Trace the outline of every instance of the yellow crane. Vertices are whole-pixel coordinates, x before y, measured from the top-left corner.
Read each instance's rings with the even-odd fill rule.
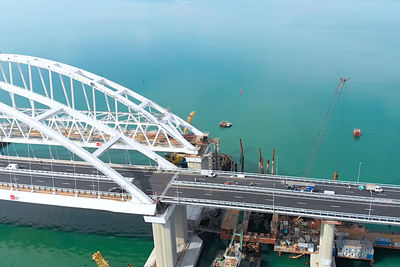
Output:
[[[187,122],[190,123],[191,123],[191,122],[193,118],[196,113],[195,111],[192,111],[189,115],[187,119]],[[188,129],[185,127],[184,129],[184,133],[187,133]]]
[[[96,263],[98,267],[110,267],[110,265],[106,259],[104,259],[104,258],[100,252],[98,251],[92,255],[92,258]]]

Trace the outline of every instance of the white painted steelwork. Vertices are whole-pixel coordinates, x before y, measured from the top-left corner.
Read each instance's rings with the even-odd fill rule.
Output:
[[[102,77],[75,67],[50,60],[28,56],[12,54],[0,54],[0,79],[5,83],[22,87],[26,91],[35,92],[48,99],[63,103],[72,110],[79,110],[87,116],[104,124],[154,151],[169,152],[179,152],[191,154],[197,154],[197,148],[184,138],[183,133],[185,127],[195,136],[205,136],[203,133],[185,121],[154,102],[127,88]],[[80,122],[66,116],[59,116],[58,121],[63,123],[63,127],[59,129],[69,134],[73,131],[78,131],[84,141],[86,147],[96,147],[97,143],[104,143],[108,141],[103,136],[97,137],[94,132],[87,131],[84,127],[80,129]],[[12,107],[32,116],[45,121],[50,127],[54,125],[51,119],[61,110],[53,109],[49,110],[37,105],[33,101],[29,101],[29,106],[20,106],[17,102],[13,92],[9,90]],[[5,137],[4,142],[43,144],[42,140],[29,137],[25,133],[21,136]],[[115,149],[133,149],[133,147],[120,142],[111,147]]]
[[[34,129],[38,130],[43,136],[51,139],[58,144],[64,147],[79,157],[92,165],[102,173],[114,181],[132,195],[132,199],[137,202],[145,204],[153,204],[153,200],[131,183],[129,180],[125,178],[98,158],[77,144],[53,129],[34,117],[29,116],[19,111],[12,107],[0,102],[0,112],[13,118],[14,123],[18,124],[18,128],[25,127],[25,125],[30,127],[30,131]],[[57,106],[52,108],[61,109],[66,109],[65,112],[71,112],[70,115],[74,117],[79,117],[82,121],[86,120],[90,124],[90,118],[86,118],[77,112],[66,107],[60,104]],[[31,99],[35,98],[39,99],[43,97],[27,91],[26,94],[30,94]],[[107,127],[95,121],[93,123],[100,128],[107,131]],[[6,85],[13,88],[15,94],[19,93],[19,90],[24,90],[22,89],[14,88],[16,86]],[[51,105],[55,106],[55,102],[49,101]],[[121,139],[127,138],[121,135],[120,134]]]
[[[98,149],[91,155],[96,158],[109,149],[118,142],[126,146],[143,154],[156,162],[161,168],[168,169],[177,169],[174,165],[147,147],[140,144],[113,128],[82,113],[67,106],[33,92],[4,82],[0,82],[0,89],[10,93],[13,97],[18,96],[27,100],[34,106],[39,104],[47,107],[45,112],[33,117],[27,114],[7,105],[3,104],[3,108],[10,107],[14,113],[18,112],[35,121],[39,125],[43,125],[54,132],[72,142],[71,139],[80,147],[88,147],[89,140],[84,137],[84,131],[88,131],[94,134],[101,136],[105,143],[99,143]],[[38,130],[40,134],[41,144],[47,143],[56,144],[60,144],[57,140],[48,136],[46,132],[43,132],[32,124],[21,123],[20,119],[14,116],[12,112],[4,112],[0,116],[0,137],[2,141],[7,142],[14,139],[16,135],[27,141],[24,143],[36,143],[30,141],[39,139],[30,137]],[[64,122],[66,118],[72,122],[71,125],[77,125],[71,128],[68,134],[65,134]],[[72,137],[72,129],[78,132]]]
[[[81,197],[69,196],[58,194],[46,194],[34,192],[19,191],[15,190],[0,189],[0,200],[38,204],[43,205],[48,205],[66,207],[89,209],[131,214],[150,215],[154,215],[156,212],[156,204],[151,204],[139,203],[131,201],[118,201],[106,199]]]

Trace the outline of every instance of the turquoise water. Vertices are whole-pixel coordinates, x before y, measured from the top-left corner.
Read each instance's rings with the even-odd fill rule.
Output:
[[[33,55],[51,59],[77,66],[106,77],[145,95],[184,118],[193,110],[197,112],[192,123],[212,136],[221,138],[222,150],[239,160],[239,137],[244,141],[246,171],[257,171],[258,147],[262,149],[265,159],[271,159],[272,149],[277,150],[279,174],[301,175],[331,97],[340,77],[351,77],[314,165],[311,176],[330,178],[337,169],[341,179],[356,179],[359,163],[362,162],[361,180],[399,184],[397,166],[400,159],[398,133],[400,129],[400,82],[398,73],[400,61],[400,1],[343,0],[322,2],[286,0],[256,1],[50,1],[25,1],[1,1],[0,31],[0,48],[2,52]],[[56,260],[58,265],[94,266],[90,258],[91,251],[98,250],[97,244],[104,244],[104,254],[113,260],[115,266],[124,266],[127,259],[135,259],[140,267],[151,250],[150,231],[131,237],[116,237],[116,233],[107,235],[72,231],[29,228],[12,223],[2,226],[1,230],[9,235],[1,235],[0,258],[1,266],[20,266],[28,259],[31,266],[42,266],[45,259],[51,267]],[[400,261],[396,253],[378,250],[376,266],[393,266]],[[295,265],[294,261],[280,258],[270,251],[264,253],[265,266]],[[233,121],[234,127],[220,130],[217,123],[223,119]],[[362,129],[362,137],[357,141],[351,136],[354,128]],[[305,263],[298,260],[298,267]]]

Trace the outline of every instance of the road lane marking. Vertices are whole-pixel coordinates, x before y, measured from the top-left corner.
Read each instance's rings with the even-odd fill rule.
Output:
[[[37,180],[37,182],[40,182],[41,183],[45,181],[41,180]]]
[[[240,196],[234,196],[235,198],[242,199],[244,197]]]
[[[205,196],[212,196],[214,194],[208,193],[204,193]]]
[[[340,208],[340,206],[336,205],[331,205],[332,208]]]
[[[354,194],[354,191],[347,191],[345,192],[350,193]]]
[[[63,182],[62,184],[69,185],[71,183],[67,182]]]
[[[304,205],[308,204],[307,203],[301,202],[297,202],[297,204]]]

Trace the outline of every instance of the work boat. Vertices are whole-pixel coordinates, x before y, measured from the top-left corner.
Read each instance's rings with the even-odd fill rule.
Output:
[[[227,121],[222,121],[219,123],[220,127],[225,128],[231,127],[232,125],[232,123]]]

